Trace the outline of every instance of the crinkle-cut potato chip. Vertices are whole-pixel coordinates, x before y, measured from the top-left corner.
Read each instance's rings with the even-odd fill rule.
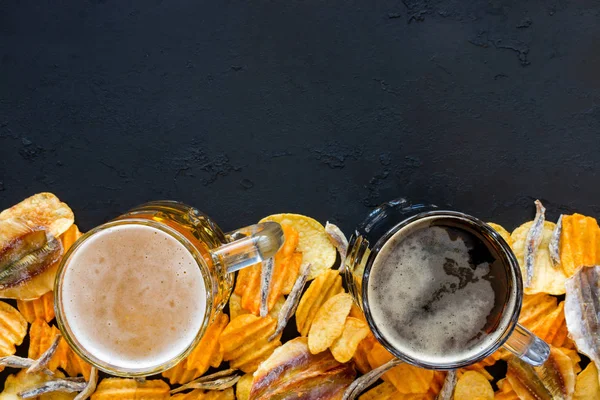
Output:
[[[55,353],[48,364],[48,368],[54,372],[58,368],[62,369],[70,376],[82,375],[88,380],[91,372],[91,365],[86,362],[73,352],[65,340],[61,339]],[[37,359],[50,347],[56,336],[61,332],[54,326],[50,326],[42,319],[36,319],[31,325],[29,335],[30,342],[29,344],[28,357],[32,359]]]
[[[494,400],[494,391],[488,379],[483,375],[475,371],[467,371],[458,379],[454,393],[454,400]]]
[[[330,348],[331,353],[338,362],[345,363],[351,360],[355,353],[359,343],[367,336],[370,330],[366,322],[356,318],[351,317],[347,317],[343,329],[341,336],[334,340]]]
[[[549,248],[549,243],[556,225],[551,222],[545,221],[544,224],[541,242],[537,250],[535,257],[533,276],[531,286],[523,289],[525,294],[546,293],[556,295],[560,295],[565,293],[565,282],[567,277],[561,268],[555,268],[552,263]],[[513,231],[511,235],[513,242],[512,249],[519,263],[523,277],[526,275],[524,259],[527,235],[534,221],[530,221],[520,226]]]
[[[316,354],[326,350],[333,344],[335,340],[341,336],[344,329],[345,322],[349,314],[353,301],[352,297],[346,293],[339,293],[326,301],[317,312],[308,335],[308,345],[311,353]]]
[[[16,353],[16,346],[20,345],[27,333],[27,322],[18,310],[6,303],[0,301],[0,357],[12,355]],[[0,372],[4,368],[0,366]]]
[[[55,278],[60,260],[43,272],[33,277],[32,279],[17,286],[0,290],[0,298],[7,298],[23,300],[32,300],[36,299],[50,291],[53,290]],[[66,252],[77,239],[82,235],[74,224],[58,238],[62,244],[63,252]]]
[[[58,237],[68,230],[70,226],[74,223],[74,215],[71,209],[64,203],[59,200],[54,194],[45,192],[34,195],[24,200],[10,208],[5,210],[0,213],[0,221],[11,219],[21,219],[31,228],[45,227],[53,236]]]
[[[488,225],[502,237],[511,248],[512,248],[514,242],[512,237],[510,233],[502,226],[498,224],[492,222],[488,222],[487,225]]]
[[[523,302],[519,319],[519,323],[526,327],[543,340],[556,347],[574,347],[573,343],[567,335],[567,330],[564,312],[564,302],[558,303],[556,297],[543,293],[532,295],[524,295]]]
[[[270,357],[262,363],[254,374],[250,396],[251,400],[268,400],[272,399],[287,400],[305,399],[336,400],[341,399],[344,392],[354,380],[356,374],[351,364],[343,364],[336,361],[328,350],[314,355],[308,350],[307,337],[298,337],[289,341],[282,346],[276,349]]]
[[[168,379],[171,384],[183,384],[199,377],[207,371],[211,366],[216,368],[220,365],[223,358],[223,355],[219,341],[220,336],[230,320],[226,314],[220,313],[215,316],[213,321],[207,328],[203,336],[194,349],[185,359],[181,361],[169,370],[163,372],[162,376]]]
[[[241,305],[241,297],[233,292],[229,301],[229,314],[232,320],[237,317],[237,316],[250,313],[250,311],[243,309]],[[285,298],[282,294],[277,300],[273,307],[269,312],[269,315],[273,318],[277,319],[279,312],[283,306],[285,302]]]
[[[169,387],[167,383],[161,380],[152,380],[138,381],[134,379],[112,378],[105,378],[100,382],[91,398],[93,400],[164,400],[169,399]]]
[[[34,300],[27,301],[21,300],[17,300],[17,307],[22,314],[29,323],[33,323],[36,319],[40,318],[47,322],[49,322],[54,319],[55,315],[54,310],[54,296],[53,292],[48,292],[39,298]]]
[[[391,369],[382,376],[382,380],[392,383],[401,394],[415,394],[428,392],[434,378],[434,371],[420,368],[405,363],[397,366]],[[379,342],[375,342],[373,346],[367,355],[372,370],[384,364],[393,358],[393,355],[386,350]]]
[[[358,345],[354,355],[353,360],[356,367],[361,374],[365,374],[371,370],[372,370],[368,358],[368,354],[375,344],[376,340],[372,333],[370,331],[366,338],[361,341]]]
[[[302,253],[304,262],[311,264],[311,271],[308,279],[311,280],[315,278],[323,271],[332,268],[336,260],[336,249],[330,241],[323,225],[317,221],[309,217],[297,214],[291,214],[275,214],[264,218],[259,222],[272,221],[277,222],[283,225],[291,225],[299,234],[299,242],[296,250]]]
[[[289,282],[293,286],[298,274],[300,265],[295,263],[302,260],[302,254],[299,259],[295,252],[299,239],[299,234],[290,226],[282,226],[285,237],[284,243],[274,257],[274,263],[270,283],[269,293],[267,303],[269,311],[273,308],[278,299],[284,294],[289,293],[288,288]],[[237,275],[236,284],[234,291],[235,294],[241,297],[241,307],[255,315],[259,315],[260,311],[261,295],[261,284],[262,262],[251,267],[240,270]]]
[[[26,370],[21,370],[15,375],[9,375],[4,382],[4,389],[2,393],[0,393],[0,400],[22,400],[22,398],[18,396],[18,393],[28,390],[53,378],[43,373],[27,373]],[[49,392],[34,398],[37,400],[73,400],[78,393],[55,392]],[[65,376],[59,371],[56,372],[56,377],[62,378]]]
[[[252,384],[253,378],[253,374],[245,374],[240,378],[236,384],[236,389],[235,394],[237,400],[249,400]]]
[[[275,332],[277,321],[269,316],[263,318],[250,314],[244,314],[237,317],[231,321],[221,334],[219,340],[223,354],[223,359],[229,362],[230,368],[239,369],[246,373],[254,372],[258,367],[259,364],[270,356],[274,349],[281,345],[280,339],[282,334],[278,335],[275,340],[269,342],[268,338]]]
[[[233,388],[228,388],[224,390],[206,390],[206,391],[198,389],[192,391],[188,393],[181,393],[171,396],[171,399],[184,400],[236,400],[234,393]]]
[[[596,400],[600,399],[600,382],[598,370],[593,362],[590,362],[586,368],[577,376],[576,381],[575,390],[572,400]]]
[[[338,271],[334,270],[327,270],[322,273],[311,283],[301,299],[295,314],[297,329],[301,336],[307,336],[312,325],[314,319],[318,311],[327,300],[335,295],[343,292],[342,279]]]
[[[596,219],[579,214],[564,215],[562,219],[562,228],[559,247],[560,251],[560,259],[563,272],[568,277],[573,276],[578,268],[584,266],[593,266],[600,262],[598,251],[600,250],[600,229]]]

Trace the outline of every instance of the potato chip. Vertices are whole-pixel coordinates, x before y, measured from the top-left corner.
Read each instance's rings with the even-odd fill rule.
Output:
[[[339,293],[326,301],[317,312],[308,335],[308,345],[311,353],[316,354],[326,350],[333,344],[336,339],[340,337],[344,329],[344,324],[349,314],[353,299],[348,293]]]
[[[485,368],[483,365],[479,364],[476,363],[462,368],[457,371],[457,376],[460,378],[463,374],[468,372],[470,371],[474,371],[484,376],[488,381],[492,381],[494,378]]]
[[[371,370],[372,370],[368,359],[368,355],[370,351],[373,347],[376,340],[372,333],[370,331],[364,340],[362,340],[358,345],[353,358],[354,363],[356,367],[360,373],[365,374]]]
[[[289,258],[284,266],[285,270],[285,280],[283,281],[282,290],[281,290],[284,295],[288,295],[291,291],[296,280],[298,276],[303,259],[302,253],[298,252],[294,252]],[[276,261],[277,264],[277,258]]]
[[[298,256],[294,255],[298,243],[299,237],[298,233],[290,226],[282,226],[286,238],[284,243],[275,256],[273,270],[271,275],[269,292],[267,304],[268,311],[272,309],[279,298],[286,292],[289,281],[292,281],[292,287],[298,274],[299,266],[289,265],[298,261]],[[260,312],[261,282],[262,264],[258,264],[251,267],[242,269],[238,273],[234,294],[241,297],[241,307],[258,316]]]
[[[39,298],[34,300],[27,301],[21,300],[17,300],[17,306],[20,311],[28,322],[31,323],[40,318],[47,322],[53,320],[55,316],[54,311],[54,296],[53,292],[48,292]]]
[[[502,237],[511,248],[512,248],[513,244],[513,239],[510,234],[505,228],[498,224],[490,222],[486,223],[488,225]]]
[[[573,276],[578,268],[584,266],[593,266],[600,262],[600,254],[597,254],[600,236],[600,229],[596,219],[577,214],[571,215],[564,215],[562,219],[562,229],[560,239],[560,257],[562,269],[567,277]]]
[[[561,268],[555,268],[552,263],[548,246],[555,228],[555,224],[547,221],[544,221],[543,230],[541,242],[535,256],[534,268],[532,281],[530,287],[524,289],[524,294],[546,293],[556,295],[565,294],[565,282],[567,278]],[[534,221],[530,221],[518,227],[512,232],[511,237],[513,240],[513,251],[519,263],[523,277],[526,275],[524,259],[527,235]]]
[[[332,270],[327,270],[316,278],[309,286],[300,301],[295,315],[298,332],[303,336],[307,336],[317,312],[328,299],[337,294],[343,292],[342,283],[342,279],[338,271]]]
[[[53,290],[56,273],[58,268],[59,262],[56,262],[46,270],[25,283],[17,286],[0,290],[0,298],[10,298],[24,300],[33,300],[38,298],[52,290]],[[66,252],[71,246],[81,235],[76,225],[73,224],[59,239],[62,242],[63,252]]]
[[[240,378],[236,384],[236,400],[249,400],[250,394],[253,378],[253,374],[246,374]]]
[[[161,380],[150,380],[140,381],[133,379],[111,378],[105,378],[99,384],[95,392],[91,397],[92,400],[114,400],[118,399],[123,400],[165,400],[169,398],[169,387],[167,383]]]
[[[260,363],[269,357],[276,347],[281,345],[280,339],[281,335],[278,335],[275,340],[269,342],[268,338],[276,329],[277,321],[269,316],[263,318],[250,314],[245,314],[237,317],[231,321],[221,334],[219,340],[223,353],[223,359],[229,362],[231,368],[240,369],[246,373],[250,373],[255,371]]]
[[[532,295],[524,295],[523,302],[519,319],[519,323],[526,327],[543,340],[556,347],[573,347],[573,343],[567,336],[566,322],[564,312],[564,302],[559,303],[555,297],[542,293]]]
[[[427,393],[434,378],[434,371],[420,368],[405,363],[397,366],[391,369],[382,376],[382,380],[392,383],[401,394],[412,394]],[[367,355],[371,368],[374,369],[384,364],[393,358],[393,355],[388,352],[379,342],[375,342],[373,346]]]
[[[45,227],[53,236],[58,237],[69,229],[74,222],[74,215],[72,211],[66,204],[61,202],[53,193],[39,193],[26,199],[14,206],[1,212],[0,215],[0,221],[11,219],[19,219],[25,222],[31,228]]]
[[[299,241],[296,250],[302,253],[303,257],[303,262],[311,263],[311,271],[309,275],[309,281],[315,278],[323,271],[329,269],[333,266],[336,260],[336,249],[330,241],[323,225],[312,218],[297,214],[276,214],[264,218],[259,222],[272,221],[277,222],[283,225],[291,225],[299,234]]]
[[[383,383],[376,386],[359,396],[359,400],[394,400],[398,398],[400,394],[392,384],[387,382],[383,382]]]
[[[344,363],[349,361],[354,355],[359,344],[368,334],[370,330],[367,324],[361,320],[353,317],[348,317],[345,322],[341,336],[336,339],[330,347],[330,350],[335,359],[339,362]],[[310,339],[310,333],[309,335],[309,341]]]
[[[18,393],[28,390],[53,378],[43,373],[27,373],[26,370],[21,370],[17,375],[9,375],[4,382],[4,389],[2,393],[0,393],[0,400],[22,400],[22,398],[18,396]],[[51,392],[35,397],[35,400],[73,400],[78,393],[55,392]],[[62,378],[65,376],[57,370],[56,377]]]
[[[214,320],[207,328],[203,336],[194,349],[185,359],[181,361],[169,370],[163,372],[162,376],[168,379],[171,384],[183,384],[199,377],[207,371],[210,366],[217,368],[221,363],[223,356],[219,341],[220,336],[230,320],[226,314],[220,313],[215,316]]]
[[[494,391],[488,379],[483,375],[475,371],[467,371],[459,377],[454,393],[454,400],[494,400]]]
[[[518,395],[514,391],[507,379],[501,379],[496,383],[499,389],[494,395],[494,400],[520,400]]]
[[[206,390],[206,391],[198,389],[192,391],[188,393],[181,393],[171,396],[171,399],[184,400],[235,400],[236,398],[234,394],[233,388],[228,388],[224,390]]]
[[[0,357],[12,355],[16,353],[16,346],[20,345],[27,333],[27,322],[18,310],[6,303],[0,301]],[[3,368],[0,365],[0,372]]]
[[[598,370],[593,362],[590,362],[586,368],[577,376],[576,380],[575,391],[573,395],[573,400],[596,400],[600,399],[600,383]]]
[[[241,307],[241,297],[234,293],[230,296],[229,305],[229,314],[232,320],[233,319],[240,315],[250,313],[250,311],[246,310]],[[285,301],[285,296],[280,296],[277,300],[273,307],[269,312],[269,314],[271,317],[276,319]]]

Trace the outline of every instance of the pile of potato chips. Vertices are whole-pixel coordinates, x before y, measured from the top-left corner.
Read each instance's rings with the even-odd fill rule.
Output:
[[[17,371],[6,379],[0,400],[19,399],[18,394],[51,380],[81,376],[89,385],[76,399],[82,400],[89,396],[94,400],[117,399],[236,399],[240,400],[287,399],[342,399],[345,391],[356,378],[390,361],[393,357],[373,336],[362,312],[344,288],[339,270],[332,269],[336,262],[336,246],[342,258],[345,250],[323,225],[311,218],[294,214],[277,214],[262,219],[280,223],[285,233],[285,243],[269,264],[264,263],[239,271],[226,313],[217,315],[194,350],[181,362],[154,379],[140,380],[105,377],[96,385],[94,369],[78,357],[62,338],[54,324],[53,283],[58,263],[64,253],[81,234],[75,225],[72,210],[50,193],[40,193],[0,213],[0,298],[16,299],[16,308],[0,300],[0,358],[14,355],[29,333],[28,359],[37,360],[57,341],[46,368],[53,373]],[[525,276],[529,275],[519,322],[551,346],[551,357],[542,367],[532,368],[502,349],[478,363],[451,373],[422,369],[404,363],[387,371],[377,383],[359,396],[360,400],[411,399],[469,400],[484,399],[600,399],[599,373],[593,360],[582,371],[579,341],[572,339],[564,302],[559,296],[566,293],[566,282],[584,268],[600,264],[600,229],[595,219],[577,214],[561,216],[558,225],[544,220],[539,203],[536,220],[523,224],[510,233],[498,224],[489,224],[512,248]],[[36,396],[42,399],[74,399],[78,393],[55,391]],[[505,363],[507,368],[505,376],[492,376],[487,369],[497,363]],[[282,341],[282,329],[293,315],[296,320],[289,323]],[[206,374],[227,368],[223,373]]]

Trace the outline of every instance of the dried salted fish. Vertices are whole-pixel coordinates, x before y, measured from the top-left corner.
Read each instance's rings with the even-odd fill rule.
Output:
[[[543,229],[545,218],[545,209],[539,200],[535,200],[536,210],[536,215],[533,223],[527,235],[525,253],[524,258],[526,274],[525,281],[525,287],[527,288],[531,286],[534,271],[534,267],[536,252],[542,240]]]
[[[90,373],[90,377],[87,383],[85,388],[73,399],[76,400],[85,400],[89,397],[95,392],[97,384],[98,378],[98,370],[94,367],[92,367]]]
[[[57,350],[62,336],[59,334],[57,334],[54,339],[53,343],[51,345],[32,365],[28,368],[27,373],[35,373],[44,370],[47,366],[51,358],[53,357]]]
[[[86,382],[77,382],[72,380],[64,379],[55,379],[43,383],[28,390],[19,393],[18,396],[25,399],[39,396],[45,393],[58,391],[70,393],[79,392],[83,391],[86,388],[87,384]]]
[[[9,356],[5,357],[0,357],[0,366],[12,368],[19,368],[23,369],[26,368],[30,368],[35,362],[35,360],[29,358],[25,358],[16,356]],[[40,371],[47,375],[52,376],[55,374],[53,372],[45,368]]]
[[[530,393],[535,399],[544,400],[553,400],[552,395],[544,385],[540,378],[532,367],[516,357],[512,356],[508,362],[508,366],[506,378],[509,382],[517,394],[522,393]]]
[[[345,260],[348,248],[348,241],[346,237],[340,229],[335,225],[327,222],[325,226],[325,230],[331,243],[335,246],[340,256],[341,263],[339,269],[343,272],[345,268]]]
[[[229,370],[220,371],[216,373],[199,378],[190,382],[170,391],[171,394],[175,394],[190,389],[217,390],[223,390],[228,388],[234,386],[243,374],[241,371],[233,369],[227,369]]]
[[[303,263],[298,276],[289,295],[286,299],[278,315],[277,327],[274,333],[269,337],[268,341],[272,341],[278,337],[285,327],[290,318],[294,315],[298,306],[301,296],[303,290],[307,281],[311,266],[311,263]]]
[[[574,341],[580,353],[587,355],[596,365],[600,365],[600,266],[594,266],[592,267],[583,267],[573,276],[566,281],[566,294],[564,311],[569,335]]]
[[[393,358],[387,362],[379,367],[372,370],[366,374],[361,376],[352,382],[352,383],[346,390],[343,395],[342,400],[353,400],[357,398],[362,392],[376,381],[384,374],[391,369],[403,363],[400,359]]]
[[[560,240],[562,229],[562,221],[563,215],[561,214],[558,220],[549,243],[549,250],[553,267],[557,269],[560,265]]]
[[[268,314],[268,300],[271,284],[273,270],[274,264],[274,258],[270,258],[262,262],[261,271],[261,283],[260,306],[260,316],[265,318]]]
[[[453,395],[454,391],[457,381],[457,375],[456,370],[449,370],[446,376],[442,387],[435,400],[452,400]]]

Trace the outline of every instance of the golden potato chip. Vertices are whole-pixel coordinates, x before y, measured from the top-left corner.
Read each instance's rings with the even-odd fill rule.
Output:
[[[250,311],[246,310],[241,307],[241,297],[233,292],[229,301],[229,314],[232,320],[233,319],[240,315],[250,313]],[[285,296],[280,296],[277,300],[273,307],[269,312],[269,314],[272,318],[277,319],[280,310],[285,302]]]
[[[486,223],[488,225],[502,237],[511,248],[512,248],[513,244],[513,239],[510,234],[505,228],[498,224],[490,222]]]
[[[578,373],[582,370],[579,364],[581,360],[581,358],[579,354],[576,349],[571,348],[557,347],[557,349],[561,351],[563,353],[568,357],[569,357],[573,365],[574,373]]]
[[[560,295],[565,293],[565,282],[567,278],[560,267],[555,268],[552,263],[549,248],[549,243],[556,225],[545,220],[544,224],[541,242],[535,256],[534,268],[532,281],[530,287],[524,289],[524,294],[546,293],[556,295]],[[513,240],[513,251],[519,263],[523,277],[526,275],[524,259],[526,244],[526,239],[533,220],[518,227],[512,232],[511,237]]]
[[[27,333],[27,322],[18,310],[6,303],[0,301],[0,357],[12,355],[16,353],[16,346],[20,345]],[[0,372],[4,368],[0,366]]]
[[[20,311],[28,322],[31,323],[40,318],[47,322],[49,322],[54,319],[54,296],[53,292],[48,292],[39,298],[34,300],[27,301],[21,300],[17,300],[17,306]]]
[[[295,314],[296,318],[297,331],[303,336],[307,336],[317,312],[328,299],[337,294],[343,292],[342,283],[342,279],[338,271],[332,270],[327,270],[320,275],[311,283],[301,299]]]
[[[184,400],[235,400],[233,388],[228,388],[224,390],[203,390],[197,389],[187,393],[179,393],[172,396],[171,395],[171,399]]]
[[[356,367],[360,373],[364,374],[368,372],[372,369],[369,362],[368,357],[369,352],[373,347],[376,340],[372,333],[369,332],[366,337],[358,345],[353,358],[354,363]]]
[[[298,274],[299,267],[294,269],[294,265],[288,268],[292,262],[296,262],[297,258],[294,253],[298,243],[299,237],[298,233],[290,226],[282,226],[286,238],[284,243],[275,256],[267,304],[270,311],[278,300],[285,293],[287,283],[291,280],[293,285]],[[236,285],[233,293],[241,297],[241,304],[242,308],[249,311],[255,315],[259,315],[260,311],[261,285],[261,280],[262,264],[258,264],[251,267],[242,269],[238,273]]]
[[[249,400],[250,394],[253,378],[253,374],[246,374],[240,378],[236,384],[236,396],[237,400]]]
[[[303,258],[302,253],[298,252],[293,252],[284,266],[285,270],[285,279],[282,286],[282,293],[285,295],[291,294],[290,293],[297,278],[299,273]]]
[[[391,369],[382,376],[382,380],[392,383],[401,394],[416,394],[428,392],[434,378],[434,371],[420,368],[405,363],[397,366]],[[388,352],[379,342],[375,342],[373,346],[367,355],[372,370],[384,364],[393,358],[393,355]]]
[[[100,382],[91,398],[93,400],[165,400],[169,398],[169,387],[167,383],[161,380],[152,380],[138,381],[134,379],[110,378],[105,378]]]
[[[446,378],[447,373],[443,371],[434,371],[433,378],[430,384],[429,391],[426,393],[434,398],[438,395],[442,388]]]
[[[250,373],[255,371],[260,363],[269,357],[276,347],[281,345],[280,339],[281,334],[277,336],[276,340],[269,342],[268,338],[275,332],[277,321],[269,316],[263,318],[250,314],[244,314],[237,317],[231,321],[221,334],[219,340],[223,354],[223,359],[229,362],[231,368],[240,369],[246,373]]]
[[[299,241],[296,250],[302,253],[303,257],[303,262],[311,263],[311,271],[309,275],[309,280],[316,278],[322,271],[329,269],[333,266],[336,260],[336,249],[330,241],[323,225],[312,218],[297,214],[276,214],[264,218],[259,222],[272,221],[277,222],[283,225],[291,225],[299,234]]]
[[[340,337],[344,329],[344,324],[349,314],[353,299],[348,293],[339,293],[326,301],[317,312],[308,335],[308,345],[311,353],[316,354],[326,350],[331,346],[336,339]]]
[[[577,376],[576,380],[575,391],[573,395],[573,400],[596,400],[600,399],[600,385],[599,374],[594,362],[590,362],[586,368]]]
[[[162,373],[162,377],[168,378],[171,384],[183,384],[199,377],[207,371],[210,366],[217,367],[221,364],[223,356],[219,341],[220,336],[230,320],[226,314],[220,313],[215,316],[214,320],[207,328],[203,336],[191,353],[183,360],[170,369]]]
[[[475,371],[467,371],[458,379],[454,393],[454,400],[494,400],[494,392],[490,383],[486,377]]]
[[[392,384],[388,382],[384,382],[376,386],[359,396],[359,400],[395,400],[400,394]]]
[[[577,214],[571,215],[564,215],[562,219],[562,227],[560,239],[560,257],[561,265],[565,275],[569,277],[573,276],[578,268],[584,266],[593,266],[600,262],[599,258],[600,254],[597,254],[600,236],[600,229],[596,219]]]
[[[334,340],[330,348],[331,353],[338,362],[345,363],[352,359],[360,342],[367,336],[370,331],[368,324],[359,319],[347,316],[341,336]],[[310,333],[309,335],[309,341],[310,339]]]
[[[32,300],[36,299],[52,290],[53,290],[55,278],[60,260],[35,277],[21,285],[0,290],[0,298],[10,298],[24,300]],[[66,252],[71,246],[81,235],[76,225],[73,224],[59,239],[62,243],[63,251]]]
[[[25,222],[31,228],[45,227],[53,236],[58,237],[69,229],[74,222],[74,215],[72,211],[66,204],[61,202],[53,193],[39,193],[26,199],[14,206],[1,212],[0,215],[0,221],[11,219],[19,219]]]
[[[518,395],[515,393],[507,379],[501,379],[496,383],[499,389],[494,395],[494,400],[520,400]]]
[[[0,393],[0,400],[22,400],[22,398],[18,396],[18,393],[31,389],[53,378],[43,373],[27,373],[26,370],[21,370],[15,375],[9,375],[4,382],[4,389],[2,393]],[[36,400],[73,400],[78,393],[55,392],[51,392],[35,397]],[[56,372],[56,377],[62,378],[65,376],[59,371]]]
[[[488,381],[492,381],[494,378],[485,368],[485,367],[480,364],[473,364],[462,368],[457,371],[457,375],[459,378],[464,374],[470,371],[474,371],[480,374],[485,377]]]

